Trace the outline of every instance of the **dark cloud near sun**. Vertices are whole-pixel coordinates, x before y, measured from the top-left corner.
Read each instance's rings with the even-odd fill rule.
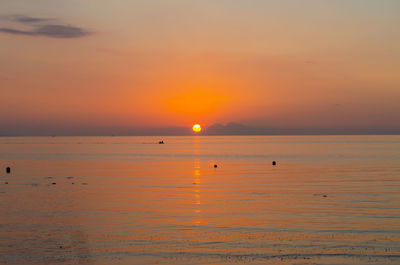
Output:
[[[55,19],[47,18],[39,18],[27,16],[19,15],[11,16],[5,18],[9,21],[29,26],[29,29],[20,29],[17,27],[0,27],[0,33],[11,34],[15,35],[36,36],[41,36],[55,38],[78,38],[87,36],[92,33],[80,27],[66,25]]]

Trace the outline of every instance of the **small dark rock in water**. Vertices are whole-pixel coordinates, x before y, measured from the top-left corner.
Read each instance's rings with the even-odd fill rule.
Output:
[[[60,246],[58,247],[61,249],[64,247]]]
[[[323,195],[323,197],[327,197],[327,195]]]
[[[5,182],[5,184],[8,184],[8,182]]]
[[[159,141],[159,144],[164,144],[164,141]]]
[[[215,164],[214,163],[214,168],[217,168],[219,166]]]
[[[55,181],[54,183],[53,181],[52,185],[56,185]]]
[[[276,165],[276,161],[272,161],[272,165],[275,166]]]
[[[6,172],[8,175],[11,171],[11,168],[9,167],[6,168]]]
[[[71,183],[73,185],[76,183]]]

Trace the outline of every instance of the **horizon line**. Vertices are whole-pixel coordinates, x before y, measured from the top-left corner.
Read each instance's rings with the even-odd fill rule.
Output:
[[[268,134],[200,134],[202,133],[194,134],[123,134],[119,135],[115,134],[116,135],[104,134],[95,135],[83,134],[70,134],[48,135],[42,134],[30,135],[0,135],[1,138],[14,137],[50,137],[54,138],[59,137],[200,137],[229,136],[396,136],[400,135],[400,131],[399,133],[302,133],[272,134],[274,133]]]

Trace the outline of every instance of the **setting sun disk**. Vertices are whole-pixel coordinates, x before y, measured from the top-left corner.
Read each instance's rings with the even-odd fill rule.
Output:
[[[194,124],[192,128],[193,130],[193,131],[197,133],[201,131],[202,129],[200,125],[201,124],[195,124],[195,126]]]

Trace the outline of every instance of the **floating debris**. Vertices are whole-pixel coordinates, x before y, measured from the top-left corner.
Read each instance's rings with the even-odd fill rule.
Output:
[[[325,194],[313,194],[313,196],[316,196],[325,197],[325,198],[329,196]]]

